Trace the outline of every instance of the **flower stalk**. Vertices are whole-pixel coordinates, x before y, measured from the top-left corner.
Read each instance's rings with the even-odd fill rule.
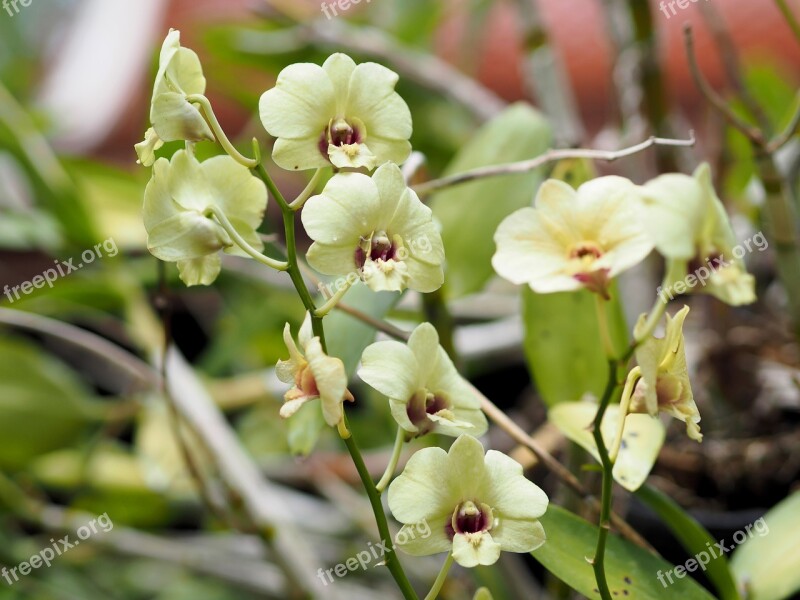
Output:
[[[319,338],[323,351],[328,352],[323,325],[323,316],[318,316],[314,301],[302,277],[297,257],[294,212],[289,205],[262,164],[260,163],[252,169],[255,175],[261,179],[280,207],[283,216],[287,253],[287,271],[303,304],[310,314],[313,333]],[[348,425],[346,412],[339,426],[339,432],[349,452],[369,499],[378,528],[382,543],[388,547],[392,546],[392,538],[381,500],[381,496],[370,475],[352,432]],[[406,600],[419,600],[402,567],[395,552],[391,552],[386,555],[386,565]]]
[[[219,122],[208,99],[203,94],[196,94],[187,96],[186,100],[191,103],[199,105],[205,117],[215,136],[225,151],[230,156],[240,164],[250,169],[254,168],[259,164],[257,159],[250,159],[244,156],[235,148],[226,135]]]
[[[378,484],[376,485],[376,489],[381,493],[383,492],[390,482],[395,471],[405,442],[406,435],[405,431],[402,427],[398,427],[396,438],[395,440],[391,457],[386,469]]]

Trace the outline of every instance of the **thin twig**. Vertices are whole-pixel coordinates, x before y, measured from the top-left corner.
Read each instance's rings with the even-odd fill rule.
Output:
[[[403,330],[383,320],[374,317],[344,303],[340,302],[336,307],[336,309],[352,316],[377,330],[385,333],[390,336],[404,341],[408,341],[410,334]]]
[[[784,131],[771,140],[767,146],[766,151],[768,154],[772,154],[778,150],[791,140],[797,132],[800,125],[800,93],[798,93],[796,97],[796,102],[798,106],[792,118]]]
[[[684,27],[684,39],[686,52],[691,74],[696,85],[703,95],[725,118],[730,124],[744,135],[757,147],[765,147],[766,141],[763,132],[747,123],[734,113],[724,100],[711,86],[703,74],[698,64],[694,48],[694,40],[691,25],[687,23]]]
[[[788,25],[794,34],[798,42],[800,42],[800,25],[788,6],[785,0],[775,0],[775,2],[785,19]]]
[[[434,180],[418,185],[413,188],[419,195],[426,195],[439,189],[465,183],[476,179],[529,172],[550,162],[573,158],[584,158],[611,162],[637,153],[653,146],[671,146],[692,147],[696,142],[694,132],[690,130],[690,137],[686,140],[652,137],[635,145],[620,150],[610,151],[595,149],[552,149],[532,159],[511,163],[482,167],[450,176]]]
[[[300,24],[294,30],[298,38],[312,45],[333,46],[337,51],[346,50],[370,56],[389,63],[400,73],[421,85],[440,93],[468,109],[480,121],[489,120],[506,108],[507,103],[493,92],[439,58],[400,44],[375,27],[357,27],[338,22],[319,20],[306,24]],[[239,42],[239,50],[263,53],[270,50],[267,43],[270,33],[247,32],[246,45]],[[259,36],[263,37],[265,44],[259,44]]]
[[[761,105],[751,93],[743,80],[742,71],[736,46],[733,41],[718,10],[711,3],[701,2],[699,6],[702,14],[716,43],[726,74],[732,88],[764,132],[769,132],[771,128],[769,120]]]

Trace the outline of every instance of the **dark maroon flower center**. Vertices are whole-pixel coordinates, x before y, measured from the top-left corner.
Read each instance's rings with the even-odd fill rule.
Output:
[[[321,133],[318,145],[320,151],[325,158],[328,159],[328,148],[330,144],[339,147],[347,145],[357,144],[363,142],[363,136],[358,127],[351,124],[344,119],[339,119],[331,122]]]
[[[696,273],[702,269],[709,269],[713,272],[722,269],[726,264],[723,254],[713,250],[704,257],[699,254],[689,261],[687,268],[687,274],[691,274]]]
[[[364,268],[367,258],[373,261],[381,260],[385,262],[396,258],[396,253],[397,249],[391,240],[385,232],[379,232],[374,234],[367,248],[364,243],[355,250],[355,262],[358,269]]]
[[[490,530],[493,525],[493,515],[490,507],[477,501],[468,500],[460,504],[454,511],[450,521],[445,527],[446,533],[451,540],[455,534],[474,534]]]
[[[443,410],[450,408],[450,403],[443,396],[434,394],[424,391],[420,391],[408,402],[407,409],[407,414],[412,423],[419,428],[421,434],[425,433],[432,428],[433,423],[428,417],[428,415],[433,415]]]
[[[589,243],[582,243],[573,248],[570,254],[570,258],[575,259],[583,259],[587,257],[596,259],[601,257],[603,253],[596,245]]]

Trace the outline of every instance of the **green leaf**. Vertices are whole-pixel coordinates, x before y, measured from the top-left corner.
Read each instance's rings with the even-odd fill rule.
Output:
[[[651,486],[645,485],[636,492],[637,497],[654,511],[669,528],[687,552],[693,556],[698,563],[702,554],[710,558],[706,565],[701,565],[704,571],[717,590],[719,597],[723,600],[737,600],[741,598],[727,561],[724,555],[710,556],[708,548],[713,548],[716,541],[704,527],[670,498]]]
[[[676,598],[683,600],[706,600],[714,598],[706,590],[690,577],[679,578],[671,572],[673,566],[649,552],[611,534],[608,538],[605,557],[605,570],[610,590],[616,597],[637,600]],[[594,556],[598,529],[581,518],[558,506],[550,505],[540,520],[546,532],[548,541],[532,553],[533,557],[558,578],[587,598],[598,598],[593,569],[586,558]],[[672,585],[666,576],[669,571],[672,576]],[[659,581],[658,574],[662,574],[664,585]]]
[[[442,224],[442,236],[447,257],[446,294],[449,298],[459,297],[480,290],[493,274],[491,258],[495,251],[493,236],[500,222],[513,211],[531,204],[536,190],[544,177],[541,169],[530,173],[484,179],[462,185],[437,193],[429,203],[435,216]],[[549,148],[552,141],[550,126],[541,114],[527,104],[519,103],[512,106],[480,129],[469,143],[462,148],[447,169],[445,175],[451,175],[484,166],[533,158]]]
[[[525,326],[524,348],[531,373],[540,395],[549,406],[562,402],[578,400],[588,392],[599,399],[605,387],[608,375],[608,365],[600,336],[593,293],[585,290],[550,294],[537,294],[525,286],[523,290],[523,318]],[[605,303],[608,317],[610,333],[617,353],[621,353],[627,338],[627,329],[618,293],[615,285],[612,289],[612,299]]]
[[[41,352],[33,345],[16,339],[0,338],[0,441],[0,468],[21,468],[33,458],[74,443],[78,437],[88,432],[99,411],[89,400],[90,395],[75,374],[58,361]]]
[[[334,311],[324,320],[329,355],[340,358],[344,363],[348,377],[352,377],[361,358],[363,351],[375,338],[375,329],[353,317],[341,311]],[[400,295],[392,292],[374,292],[365,285],[359,283],[350,289],[343,300],[348,306],[355,308],[375,318],[381,319],[400,300]]]
[[[313,450],[325,425],[319,398],[306,403],[292,417],[287,420],[287,426],[288,432],[287,437],[290,450],[294,455],[308,456]]]
[[[747,540],[738,547],[731,560],[731,568],[740,586],[746,590],[748,600],[780,600],[791,596],[800,589],[800,509],[800,492],[796,492],[770,510],[763,518],[756,521],[750,531]]]
[[[654,465],[664,441],[666,430],[661,421],[646,414],[629,414],[626,418],[621,444],[613,469],[613,478],[622,486],[630,491],[635,491],[644,483]],[[597,404],[592,402],[575,402],[573,403],[560,403],[548,410],[548,418],[566,437],[586,450],[600,463],[600,459],[592,432],[592,427],[597,411]],[[611,447],[616,439],[619,427],[620,409],[619,404],[611,404],[605,412],[601,427],[603,440],[607,448]]]

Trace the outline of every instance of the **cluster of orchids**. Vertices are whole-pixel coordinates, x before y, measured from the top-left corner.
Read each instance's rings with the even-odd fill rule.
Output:
[[[392,543],[379,497],[387,487],[390,512],[407,529],[425,520],[432,530],[430,537],[397,536],[408,541],[398,547],[413,556],[447,553],[445,564],[428,597],[435,598],[453,561],[465,567],[495,564],[502,551],[528,553],[545,543],[545,531],[539,520],[548,507],[548,496],[524,475],[521,465],[501,452],[485,450],[479,439],[488,428],[478,391],[459,374],[432,324],[423,322],[402,340],[377,341],[364,350],[357,377],[387,399],[399,431],[385,477],[375,484],[364,467],[348,423],[344,402],[354,402],[343,361],[327,353],[323,319],[353,285],[364,284],[374,291],[431,293],[444,284],[444,245],[431,211],[408,185],[400,168],[411,153],[412,116],[407,105],[395,90],[398,74],[370,61],[359,65],[342,53],[333,54],[322,64],[292,64],[281,72],[274,87],[262,95],[259,108],[261,123],[274,140],[272,160],[289,171],[316,170],[306,189],[291,203],[285,199],[263,166],[256,141],[253,159],[240,154],[226,137],[205,94],[206,82],[198,55],[180,44],[179,32],[172,29],[164,41],[151,102],[150,127],[136,150],[141,164],[153,170],[143,200],[149,251],[160,260],[175,263],[186,286],[213,284],[222,269],[222,253],[254,259],[290,277],[307,312],[296,338],[287,323],[283,334],[289,358],[276,364],[277,376],[289,386],[279,416],[290,420],[306,403],[318,403],[325,422],[342,437],[360,472],[384,541]],[[614,279],[656,250],[666,259],[664,288],[668,290],[710,257],[730,254],[735,241],[725,212],[712,187],[710,169],[704,164],[691,176],[668,173],[640,186],[618,176],[597,177],[575,189],[556,179],[543,182],[532,206],[509,215],[495,232],[494,270],[503,278],[543,294],[584,289],[594,292],[600,307],[610,296]],[[611,391],[598,401],[563,402],[551,410],[550,420],[609,468],[604,481],[603,508],[610,506],[611,475],[626,488],[634,491],[647,477],[665,434],[659,412],[685,422],[688,436],[700,442],[699,416],[688,377],[682,329],[689,307],[667,316],[665,337],[653,337],[667,306],[661,296],[651,311],[638,320],[628,354],[614,357],[609,340],[606,345],[615,365],[626,365],[634,354],[637,365],[628,372],[619,404],[611,401]],[[715,271],[700,290],[733,305],[754,301],[754,280],[734,258]],[[304,259],[318,274],[346,279],[331,297],[316,302],[305,282],[295,240],[295,213],[312,243]],[[270,195],[281,207],[287,244],[280,257],[267,256],[260,232]],[[402,446],[429,433],[456,438],[448,450],[426,447],[413,454],[400,475],[394,476]],[[405,597],[416,598],[396,555],[385,562]],[[196,143],[219,142],[225,153],[200,162],[194,152]],[[165,142],[186,142],[168,158],[155,156]],[[314,194],[330,169],[333,173],[319,194]]]

